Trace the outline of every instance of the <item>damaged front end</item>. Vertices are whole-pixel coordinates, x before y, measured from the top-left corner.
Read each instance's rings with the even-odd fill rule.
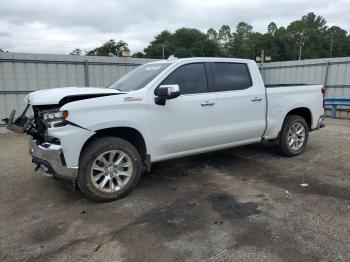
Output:
[[[79,101],[108,96],[124,94],[117,90],[105,88],[100,88],[68,87],[66,88],[56,88],[39,90],[31,93],[25,98],[26,106],[23,112],[17,118],[15,109],[12,111],[9,117],[3,120],[6,124],[8,130],[22,134],[26,134],[30,136],[29,143],[29,154],[31,155],[32,161],[36,166],[36,170],[40,169],[44,171],[44,174],[51,176],[59,180],[67,181],[71,181],[75,189],[76,178],[78,173],[80,152],[84,144],[95,132],[70,121],[69,122],[68,110],[63,110],[65,105]]]
[[[6,118],[2,120],[4,121],[6,125],[8,130],[18,133],[26,133],[29,135],[33,136],[33,137],[37,135],[37,130],[36,126],[34,122],[34,117],[27,117],[26,114],[28,110],[30,105],[28,103],[27,106],[19,117],[15,119],[16,110],[12,110],[12,111],[9,118]]]
[[[51,123],[43,121],[43,117],[45,113],[52,111],[56,112],[58,109],[54,106],[33,106],[32,108],[34,113],[31,117],[26,115],[30,106],[28,103],[27,105],[22,113],[19,117],[15,118],[16,110],[12,110],[9,118],[2,119],[6,125],[7,129],[16,133],[21,134],[25,134],[29,135],[34,139],[40,143],[41,142],[45,141],[46,133],[47,129]],[[56,124],[58,123],[53,123]]]
[[[31,108],[29,103],[19,117],[16,118],[16,110],[11,111],[9,118],[3,119],[6,125],[8,130],[21,134],[26,134],[32,136],[29,140],[29,153],[32,158],[32,162],[36,165],[35,170],[41,169],[46,176],[51,176],[59,180],[73,183],[73,190],[75,187],[75,180],[77,173],[77,168],[69,168],[67,166],[60,141],[57,137],[50,137],[48,134],[48,128],[63,126],[66,124],[64,119],[57,120],[54,116],[59,112],[59,105],[44,105],[32,106],[33,113],[30,117],[28,111]]]

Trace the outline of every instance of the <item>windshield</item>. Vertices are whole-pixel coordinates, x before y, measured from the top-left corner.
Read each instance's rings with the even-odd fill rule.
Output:
[[[153,64],[148,64],[142,65],[138,67],[132,71],[122,77],[108,87],[122,91],[126,91],[126,92],[143,88],[145,86],[159,74],[166,68],[171,64],[169,63],[151,63]]]

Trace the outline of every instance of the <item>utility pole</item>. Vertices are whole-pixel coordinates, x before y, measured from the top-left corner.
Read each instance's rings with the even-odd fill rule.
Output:
[[[264,61],[265,57],[264,59],[264,49],[262,49],[261,52],[261,60],[260,65],[261,71],[261,75],[264,81],[264,73],[263,69]]]
[[[301,37],[299,45],[299,59],[297,60],[301,60],[302,51],[302,47],[303,47],[305,41],[304,36],[304,32],[302,32],[301,35]]]
[[[332,57],[333,49],[333,38],[331,34],[330,50],[330,57],[329,55],[330,59]]]
[[[162,59],[165,59],[165,47],[163,42],[162,47]]]

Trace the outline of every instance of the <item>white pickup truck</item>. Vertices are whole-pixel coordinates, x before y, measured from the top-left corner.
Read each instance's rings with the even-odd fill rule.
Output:
[[[96,201],[107,201],[114,200],[126,195],[137,183],[143,170],[149,170],[153,162],[269,140],[276,142],[282,154],[288,156],[294,156],[304,152],[310,131],[323,127],[323,91],[320,85],[279,86],[265,87],[257,65],[251,60],[220,58],[192,58],[178,59],[174,58],[144,64],[121,78],[106,88],[85,88],[73,87],[42,90],[30,93],[26,98],[27,108],[33,107],[33,116],[26,116],[27,109],[16,119],[14,110],[6,121],[9,130],[31,134],[29,151],[35,164],[47,173],[58,179],[66,179],[77,185],[85,196]]]

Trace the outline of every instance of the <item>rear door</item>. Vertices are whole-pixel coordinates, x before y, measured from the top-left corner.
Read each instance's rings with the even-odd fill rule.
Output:
[[[208,91],[208,85],[206,73],[206,68],[204,63],[192,63],[180,66],[171,73],[163,80],[161,84],[178,84],[180,89],[180,96],[171,100],[167,100],[165,106],[160,106],[155,104],[151,105],[151,109],[150,113],[155,154],[158,160],[170,157],[172,155],[180,155],[198,150],[207,147],[215,145],[216,143],[218,125],[217,94]]]
[[[260,139],[265,129],[265,107],[266,103],[265,98],[265,89],[260,86],[258,82],[253,81],[249,69],[248,64],[244,63],[220,62],[210,62],[213,82],[212,89],[218,96],[219,131],[218,139],[220,144],[224,144],[252,140]]]

